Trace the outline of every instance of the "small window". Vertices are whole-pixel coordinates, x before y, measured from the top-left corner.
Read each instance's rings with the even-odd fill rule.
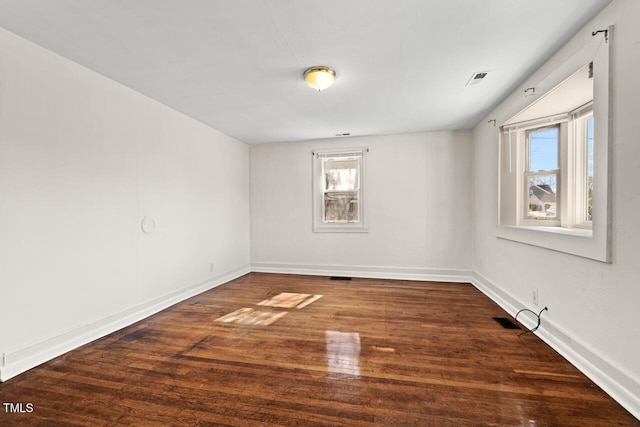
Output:
[[[313,151],[313,172],[314,184],[313,205],[314,231],[338,232],[343,231],[366,231],[363,208],[363,182],[364,156],[366,149],[342,151]]]

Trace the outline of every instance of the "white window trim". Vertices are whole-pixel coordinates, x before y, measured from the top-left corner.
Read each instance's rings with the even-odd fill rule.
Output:
[[[367,158],[368,148],[361,147],[359,148],[352,148],[328,150],[312,150],[312,171],[313,175],[312,184],[312,212],[313,232],[321,232],[340,233],[344,232],[353,233],[364,233],[368,232],[368,226],[366,222],[366,199],[365,194],[367,171]],[[346,223],[324,222],[323,217],[323,193],[322,158],[333,157],[347,157],[350,155],[360,157],[360,174],[359,178],[360,182],[359,199],[359,221]]]
[[[554,88],[576,70],[593,60],[594,70],[594,100],[593,104],[594,126],[594,177],[593,220],[591,229],[551,227],[530,227],[518,225],[501,225],[499,217],[496,233],[497,237],[579,256],[607,263],[611,262],[610,238],[611,234],[611,165],[612,157],[610,153],[612,145],[611,124],[612,119],[611,75],[609,56],[614,33],[614,26],[608,26],[608,41],[594,36],[577,52],[572,55],[552,73],[547,75],[538,84],[527,82],[525,87],[536,87],[539,93],[545,93]],[[497,119],[497,123],[504,123],[526,107],[527,101],[514,104]],[[498,164],[503,166],[502,151],[498,149]],[[498,197],[498,212],[501,212],[500,197]],[[507,135],[510,127],[506,126]],[[541,74],[540,70],[534,76]]]

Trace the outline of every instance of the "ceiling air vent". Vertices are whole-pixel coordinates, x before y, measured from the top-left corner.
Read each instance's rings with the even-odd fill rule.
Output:
[[[473,74],[465,86],[476,85],[480,83],[485,79],[489,72],[490,71],[480,71],[482,72],[477,72],[473,73]]]

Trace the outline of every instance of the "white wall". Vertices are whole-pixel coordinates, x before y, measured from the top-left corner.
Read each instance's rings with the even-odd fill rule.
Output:
[[[249,159],[248,146],[78,65],[0,29],[0,326],[0,378],[5,379],[49,358],[141,318],[174,302],[249,271]],[[146,214],[154,218],[158,227],[152,235],[142,234],[139,223]],[[208,271],[211,262],[215,263],[215,272]]]
[[[521,307],[537,308],[531,304],[531,292],[534,287],[539,289],[540,307],[548,306],[549,311],[544,313],[540,335],[638,417],[640,412],[640,341],[638,337],[640,290],[640,222],[637,217],[640,210],[640,146],[638,139],[640,123],[636,116],[640,82],[636,74],[640,66],[640,26],[640,2],[633,0],[616,0],[529,80],[538,81],[554,68],[562,64],[591,39],[591,31],[603,29],[612,24],[616,26],[612,43],[613,149],[612,185],[613,203],[612,265],[496,238],[497,214],[497,128],[487,124],[486,120],[505,115],[522,92],[518,92],[503,103],[474,129],[473,178],[474,211],[473,222],[473,267],[476,284],[512,312]]]
[[[363,276],[463,280],[469,276],[471,259],[470,238],[471,132],[462,131],[324,140],[277,144],[255,145],[251,147],[251,184],[252,266],[255,271],[272,271],[317,274],[344,274]],[[365,188],[368,233],[312,233],[312,149],[350,147],[369,147]]]

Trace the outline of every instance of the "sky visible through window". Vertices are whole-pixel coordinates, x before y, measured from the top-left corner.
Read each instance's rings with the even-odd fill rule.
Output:
[[[558,168],[558,128],[552,128],[531,132],[529,135],[529,171],[533,172],[557,170]]]
[[[587,176],[593,178],[593,146],[594,136],[593,131],[594,133],[594,122],[593,117],[588,119],[587,124]]]
[[[587,168],[586,175],[587,173],[586,182],[586,211],[585,218],[588,222],[593,220],[592,214],[593,198],[593,159],[594,151],[593,153],[594,133],[594,121],[592,116],[587,121]]]

